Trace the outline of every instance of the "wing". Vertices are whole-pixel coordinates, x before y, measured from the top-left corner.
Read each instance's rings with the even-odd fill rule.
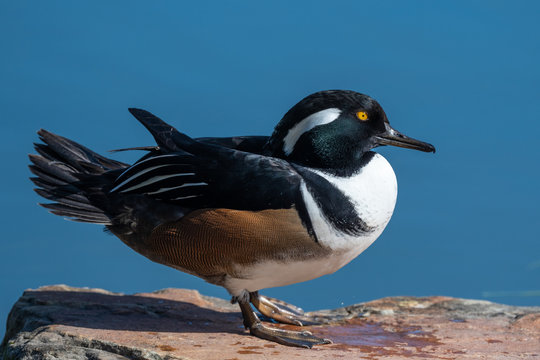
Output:
[[[188,137],[148,112],[137,109],[130,109],[131,113],[151,132],[160,148],[160,153],[146,156],[122,173],[114,183],[111,192],[127,194],[143,194],[159,200],[195,209],[209,207],[243,210],[257,210],[302,207],[303,202],[301,198],[300,186],[302,179],[295,169],[284,160],[233,149],[228,146],[233,143],[244,148],[262,149],[262,143],[265,137],[211,138],[203,138],[198,141]]]
[[[111,192],[130,194],[143,194],[159,200],[193,208],[218,207],[242,210],[256,210],[290,208],[299,201],[301,177],[292,167],[282,160],[225,148],[210,147],[203,153],[195,153],[177,152],[149,157],[136,163],[121,174],[114,183]]]
[[[198,141],[186,136],[147,111],[136,109],[129,110],[152,134],[159,148],[159,152],[153,152],[146,155],[116,178],[109,192],[124,194],[141,194],[169,204],[174,204],[189,211],[208,208],[258,211],[272,209],[295,209],[310,236],[317,242],[317,238],[312,226],[302,195],[300,187],[303,183],[302,176],[287,162],[280,159],[230,148],[228,144],[234,143],[261,150],[266,139],[262,137],[236,138],[242,141],[214,138],[204,138]]]

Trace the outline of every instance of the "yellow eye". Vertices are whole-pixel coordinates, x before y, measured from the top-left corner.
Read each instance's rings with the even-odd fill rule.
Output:
[[[357,118],[360,120],[364,121],[368,120],[368,115],[367,113],[363,111],[360,111],[356,113]]]

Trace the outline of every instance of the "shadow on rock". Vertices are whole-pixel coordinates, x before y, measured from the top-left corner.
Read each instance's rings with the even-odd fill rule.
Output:
[[[213,304],[198,296],[188,302],[154,297],[108,293],[101,293],[80,291],[76,292],[58,291],[28,290],[24,294],[14,306],[8,318],[8,327],[10,333],[21,331],[32,331],[40,326],[49,325],[62,325],[95,329],[182,333],[183,332],[218,332],[239,333],[243,331],[240,313],[220,311],[209,309]],[[6,334],[8,340],[11,334]]]

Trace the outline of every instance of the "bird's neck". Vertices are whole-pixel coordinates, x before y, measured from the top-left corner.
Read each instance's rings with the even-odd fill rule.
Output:
[[[303,166],[323,171],[323,172],[332,174],[339,177],[348,177],[357,172],[371,161],[376,152],[368,151],[344,157],[342,156],[331,157],[319,156],[311,156],[308,158],[292,158],[288,160]]]

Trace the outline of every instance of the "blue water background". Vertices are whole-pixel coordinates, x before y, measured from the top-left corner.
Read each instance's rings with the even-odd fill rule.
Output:
[[[132,106],[149,109],[191,136],[267,135],[288,108],[309,93],[325,89],[352,89],[372,95],[382,104],[393,126],[406,134],[436,144],[436,155],[395,148],[379,149],[392,163],[399,181],[399,195],[394,217],[379,240],[349,265],[329,277],[263,292],[309,309],[330,308],[386,296],[403,295],[442,295],[482,299],[518,305],[540,305],[539,177],[540,173],[540,1],[402,1],[362,2],[355,1],[189,2],[105,2],[22,2],[1,1],[0,6],[1,204],[0,323],[4,325],[9,309],[25,289],[51,284],[96,287],[124,293],[145,292],[168,287],[195,288],[208,295],[227,297],[225,290],[143,258],[97,226],[68,222],[35,205],[41,200],[32,190],[27,157],[41,127],[76,140],[101,153],[116,148],[154,144],[151,137],[125,110]],[[139,154],[115,155],[120,160],[133,161]]]

